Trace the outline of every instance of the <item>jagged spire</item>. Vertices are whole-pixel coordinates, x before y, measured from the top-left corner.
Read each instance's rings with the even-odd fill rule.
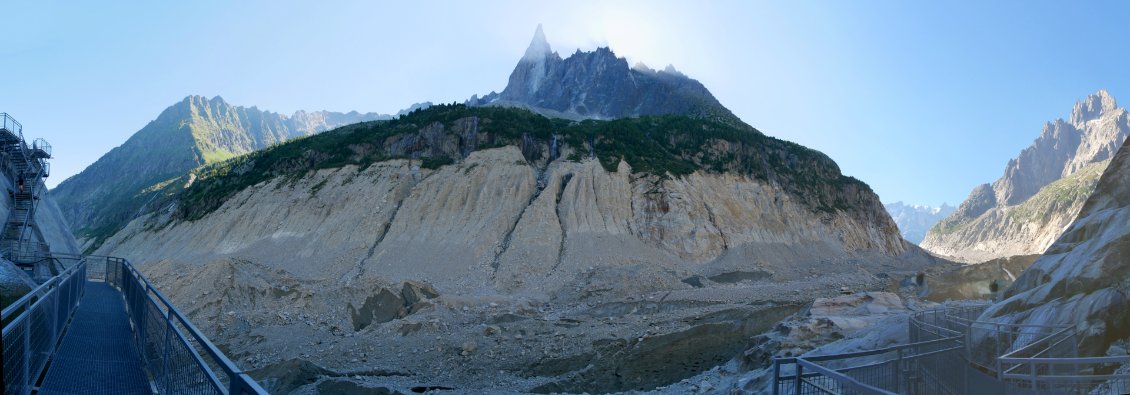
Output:
[[[522,59],[529,60],[536,60],[544,58],[547,55],[551,53],[551,49],[547,41],[543,31],[542,25],[538,24],[533,38]]]
[[[1106,89],[1101,89],[1094,94],[1090,95],[1082,101],[1076,103],[1071,116],[1071,123],[1078,125],[1084,122],[1101,117],[1104,114],[1113,111],[1117,109],[1117,103],[1111,94]]]

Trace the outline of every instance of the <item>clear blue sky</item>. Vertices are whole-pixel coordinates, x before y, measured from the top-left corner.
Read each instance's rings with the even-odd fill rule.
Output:
[[[1068,116],[1074,102],[1103,87],[1130,103],[1130,54],[1130,2],[956,1],[606,2],[530,2],[524,1],[379,3],[326,1],[54,2],[5,3],[0,33],[0,110],[15,114],[31,137],[47,137],[56,149],[51,186],[84,168],[187,94],[222,95],[228,102],[289,114],[298,109],[393,112],[419,101],[450,102],[501,89],[540,21],[551,45],[563,55],[608,44],[619,55],[659,68],[669,63],[705,84],[721,102],[762,132],[821,150],[837,161],[845,173],[867,181],[884,200],[922,204],[959,203],[975,185],[999,178],[1006,162],[1036,137],[1045,121]]]

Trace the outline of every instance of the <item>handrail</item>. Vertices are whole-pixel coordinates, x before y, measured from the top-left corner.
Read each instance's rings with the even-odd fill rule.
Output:
[[[170,346],[169,328],[179,342],[186,348],[197,365],[217,392],[233,395],[240,394],[264,394],[268,393],[245,372],[237,366],[204,335],[179,309],[125,258],[90,256],[94,258],[102,258],[121,266],[121,286],[127,298],[127,309],[135,324],[135,340],[143,347],[148,340],[145,327],[148,318],[142,316],[153,312],[146,307],[150,303],[158,309],[157,314],[166,321],[165,336],[166,349]],[[211,359],[217,363],[228,380],[228,385],[225,389],[216,374],[192,346],[190,339],[195,341]],[[165,368],[151,367],[151,371],[165,372]],[[187,336],[173,323],[177,323],[187,331]],[[169,358],[166,351],[164,358]]]
[[[17,121],[13,118],[7,113],[0,113],[0,128],[15,132],[22,137],[22,124]]]
[[[87,268],[85,259],[78,262],[22,297],[0,312],[0,321],[4,322],[1,336],[6,340],[3,352],[3,389],[5,394],[16,394],[25,395],[31,393],[38,379],[46,367],[50,356],[54,354],[63,335],[66,324],[72,317],[85,290]]]
[[[806,369],[810,369],[815,371],[826,377],[834,378],[837,383],[845,387],[847,387],[855,393],[885,394],[895,395],[895,393],[878,388],[867,384],[829,368],[824,367],[802,358],[797,358],[797,369],[799,373]],[[799,378],[803,382],[803,377]]]
[[[798,357],[793,359],[801,358],[815,362],[831,360],[853,358],[875,355],[897,351],[900,349],[904,349],[952,341],[961,339],[960,338],[950,337],[915,343],[897,345],[875,350],[869,350],[846,353],[805,357]]]

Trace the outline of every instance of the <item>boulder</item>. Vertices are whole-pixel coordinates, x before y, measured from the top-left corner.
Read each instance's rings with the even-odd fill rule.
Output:
[[[38,286],[28,275],[17,267],[12,263],[6,260],[0,259],[0,309],[9,305],[33,290]]]

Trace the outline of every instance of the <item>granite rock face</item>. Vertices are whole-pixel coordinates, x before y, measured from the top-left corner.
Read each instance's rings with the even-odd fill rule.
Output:
[[[467,103],[471,105],[505,105],[525,107],[547,115],[567,118],[608,119],[648,115],[676,114],[737,120],[735,116],[718,102],[702,84],[677,71],[671,66],[659,71],[640,65],[631,68],[624,58],[619,58],[606,46],[591,52],[577,52],[564,59],[551,49],[539,24],[529,47],[510,75],[508,84],[502,92],[489,94],[482,98],[474,97]]]
[[[1042,253],[1057,238],[1076,216],[1110,159],[1130,134],[1130,119],[1125,109],[1118,107],[1110,93],[1102,90],[1077,103],[1068,121],[1058,120],[1045,124],[1041,135],[1016,158],[1009,161],[1002,177],[991,184],[979,185],[954,213],[931,229],[921,245],[931,252],[966,262],[978,262],[1001,257]]]
[[[1079,332],[1079,355],[1099,356],[1104,354],[1109,346],[1120,339],[1130,338],[1130,299],[1125,292],[1130,281],[1130,233],[1130,147],[1124,145],[1101,177],[1092,195],[1086,200],[1077,218],[1046,252],[1005,291],[1003,301],[992,306],[980,318],[1000,322],[1040,325],[1074,325]]]

